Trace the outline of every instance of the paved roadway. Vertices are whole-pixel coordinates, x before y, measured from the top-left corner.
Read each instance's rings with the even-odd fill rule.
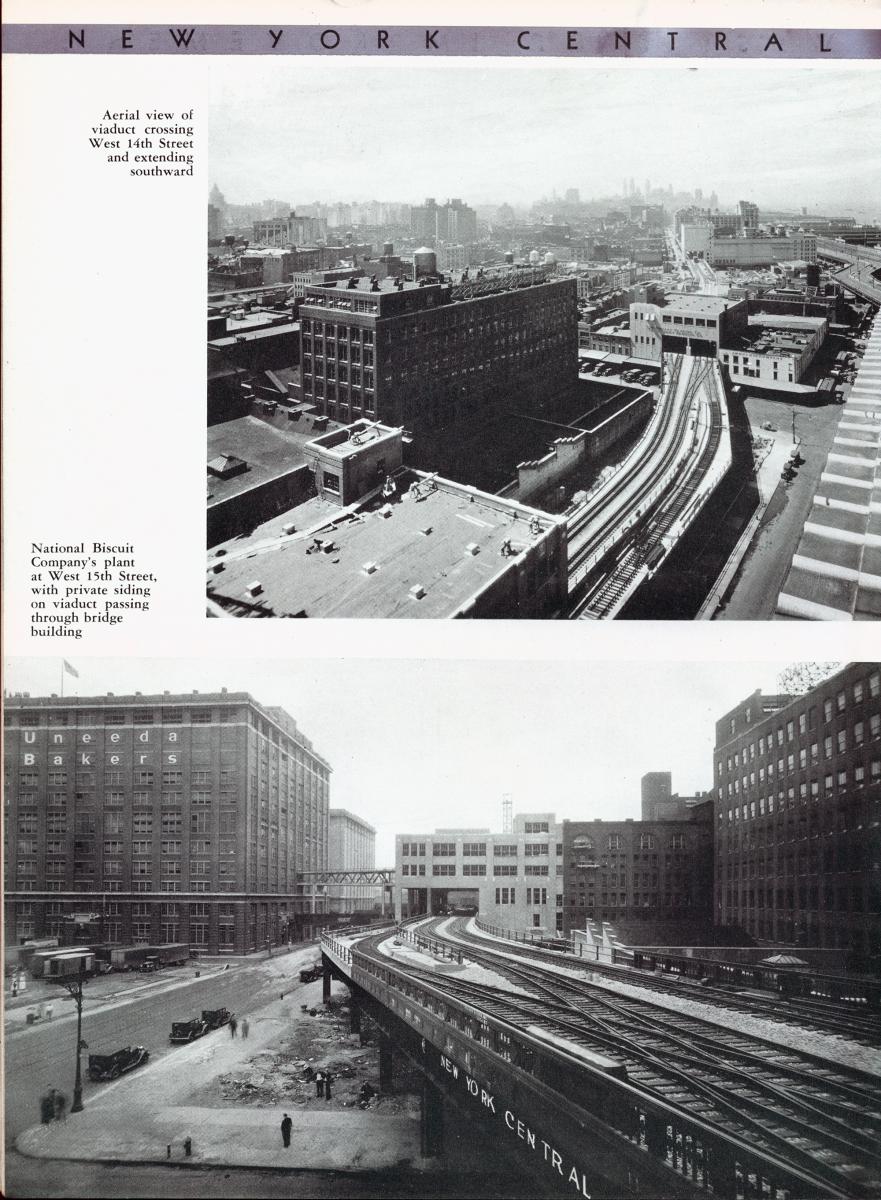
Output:
[[[87,1197],[93,1200],[152,1200],[156,1197],[202,1200],[206,1197],[235,1200],[240,1197],[257,1200],[323,1200],[328,1197],[343,1200],[447,1200],[507,1200],[511,1197],[534,1198],[534,1188],[527,1179],[475,1177],[441,1170],[429,1176],[414,1172],[351,1173],[254,1170],[203,1167],[110,1165],[29,1158],[13,1152],[7,1156],[6,1169],[8,1187],[4,1194],[13,1200],[51,1196],[56,1200]]]
[[[715,620],[769,620],[773,618],[778,597],[802,533],[842,412],[841,405],[831,404],[816,408],[798,407],[796,411],[796,430],[802,441],[802,454],[805,460],[791,485],[779,485],[764,515],[751,545],[736,575],[726,603]],[[789,427],[792,406],[768,399],[749,397],[744,404],[753,426],[760,435],[760,424],[767,419],[783,430]]]
[[[290,978],[268,977],[259,969],[267,960],[238,965],[228,971],[196,979],[193,968],[180,968],[180,986],[156,993],[139,994],[137,999],[96,1009],[94,998],[90,1010],[89,983],[85,984],[82,1035],[92,1052],[105,1053],[129,1045],[145,1045],[154,1059],[176,1051],[169,1041],[171,1021],[188,1019],[206,1008],[226,1007],[241,1016],[277,998],[282,987],[286,992],[300,987],[297,975],[300,965],[316,956],[315,946],[276,959],[279,964],[290,962]],[[60,1000],[65,993],[61,987],[54,1020],[8,1033],[5,1046],[6,1093],[5,1131],[7,1147],[22,1130],[39,1122],[39,1098],[51,1085],[72,1096],[74,1080],[76,1024],[73,1002]],[[91,1083],[85,1071],[89,1051],[83,1051],[84,1105],[98,1089],[109,1085]],[[165,982],[169,972],[156,982]]]

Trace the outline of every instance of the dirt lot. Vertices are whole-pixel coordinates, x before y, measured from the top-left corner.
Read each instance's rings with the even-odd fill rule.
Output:
[[[188,1104],[216,1107],[251,1105],[262,1107],[284,1105],[302,1110],[313,1109],[323,1111],[360,1107],[368,1111],[411,1115],[418,1112],[418,1102],[412,1095],[361,1096],[361,1088],[366,1082],[373,1090],[378,1088],[378,1049],[367,1019],[362,1017],[362,1034],[349,1033],[350,1011],[348,999],[335,994],[326,1008],[319,1003],[312,1007],[304,1005],[293,1015],[289,1026],[273,1043],[259,1048],[229,1071],[202,1085],[188,1096]],[[314,1076],[319,1071],[332,1074],[331,1099],[318,1096]],[[252,1030],[259,1021],[259,1017],[252,1024]]]

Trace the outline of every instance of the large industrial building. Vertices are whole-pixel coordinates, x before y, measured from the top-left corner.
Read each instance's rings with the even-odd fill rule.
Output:
[[[471,910],[499,929],[551,934],[562,928],[562,848],[560,828],[553,813],[528,813],[515,815],[510,832],[493,833],[485,829],[436,829],[433,834],[400,834],[396,839],[394,900],[396,920],[421,914],[438,914],[457,909]]]
[[[87,916],[97,941],[115,944],[186,942],[207,952],[243,953],[309,933],[315,917],[299,881],[302,873],[327,869],[330,767],[284,709],[261,705],[247,694],[224,691],[208,694],[73,697],[15,695],[6,699],[5,724],[6,936],[9,941],[64,934],[64,923]]]
[[[208,567],[209,612],[217,616],[456,618],[560,618],[568,601],[566,520],[509,499],[403,466],[403,431],[374,422],[358,421],[305,442],[302,473],[314,481],[315,496],[214,548]]]
[[[438,281],[434,252],[426,249],[415,256],[416,280],[356,278],[322,286],[308,286],[300,308],[303,399],[329,418],[345,423],[364,417],[412,431],[417,465],[449,472],[451,463],[462,463],[467,439],[478,436],[512,411],[550,415],[555,401],[570,394],[577,384],[577,285],[574,278],[550,279],[549,268],[511,268],[488,277],[454,284]]]
[[[715,924],[738,925],[758,939],[848,950],[854,966],[881,952],[881,689],[881,664],[855,662],[802,696],[767,696],[757,691],[716,722],[715,773]]]
[[[648,776],[643,781],[643,820],[558,822],[553,812],[515,814],[510,833],[492,833],[485,829],[438,829],[432,834],[401,834],[396,840],[395,909],[398,919],[423,913],[436,914],[457,909],[473,909],[484,923],[505,931],[550,935],[584,929],[588,920],[611,921],[642,919],[655,923],[685,919],[706,923],[710,918],[712,897],[712,804],[705,796],[670,797],[667,773]],[[658,804],[666,804],[663,815],[646,818]]]
[[[666,294],[662,304],[639,301],[630,305],[631,352],[634,357],[659,362],[663,353],[694,353],[716,357],[721,346],[748,330],[748,310],[746,301],[695,293],[671,293]]]
[[[328,872],[368,870],[375,867],[375,847],[376,829],[361,817],[345,809],[330,808],[329,816]],[[381,898],[380,889],[376,885],[360,882],[332,882],[327,885],[327,904],[329,912],[349,914],[358,911],[369,911],[379,904]]]
[[[647,922],[656,927],[661,923],[690,921],[697,927],[710,919],[713,869],[712,818],[711,804],[698,798],[677,798],[652,820],[644,817],[660,801],[655,797],[647,802],[644,782],[643,819],[577,821],[562,822],[563,912],[562,931],[583,930],[588,920],[618,922]]]

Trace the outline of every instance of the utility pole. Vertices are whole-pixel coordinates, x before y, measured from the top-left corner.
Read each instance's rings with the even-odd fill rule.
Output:
[[[76,1004],[77,1018],[76,1057],[75,1079],[73,1099],[70,1111],[73,1113],[83,1111],[82,1092],[81,1061],[81,1050],[88,1049],[88,1045],[82,1038],[82,1022],[83,986],[85,979],[85,959],[80,957],[79,972],[75,981],[60,980],[58,981],[68,992]]]

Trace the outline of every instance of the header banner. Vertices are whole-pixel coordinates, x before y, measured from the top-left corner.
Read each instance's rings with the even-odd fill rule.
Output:
[[[452,26],[327,26],[135,25],[23,24],[3,25],[1,46],[5,54],[290,55],[513,57],[677,59],[860,60],[881,58],[881,29],[708,28],[600,28]]]

